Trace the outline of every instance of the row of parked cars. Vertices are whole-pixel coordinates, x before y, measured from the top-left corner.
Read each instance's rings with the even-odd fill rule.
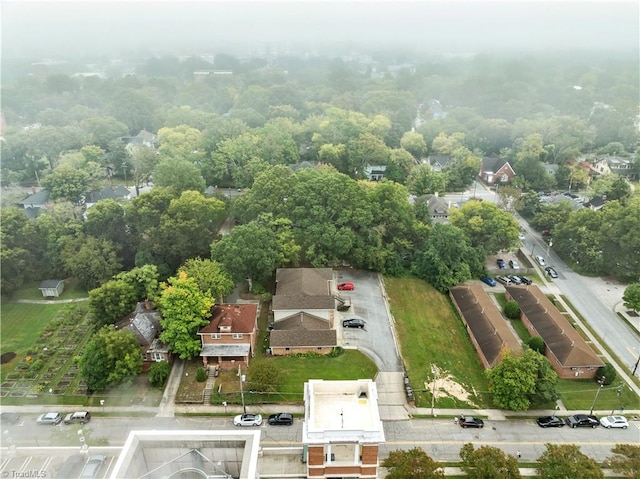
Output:
[[[234,416],[233,422],[234,426],[260,426],[263,422],[262,414],[256,414],[246,413]],[[290,413],[281,413],[273,414],[268,417],[268,425],[285,425],[289,426],[293,424],[293,417]]]
[[[90,412],[86,411],[76,411],[63,416],[57,412],[50,412],[42,414],[37,418],[37,423],[47,425],[57,425],[61,423],[68,424],[85,424],[89,422],[91,418]]]
[[[547,416],[539,418],[536,421],[539,426],[544,428],[551,427],[562,427],[566,425],[572,428],[581,427],[588,427],[595,428],[599,426],[607,428],[615,428],[628,429],[628,421],[624,416],[616,415],[605,416],[599,419],[595,415],[579,414],[570,416],[565,419],[555,416]]]

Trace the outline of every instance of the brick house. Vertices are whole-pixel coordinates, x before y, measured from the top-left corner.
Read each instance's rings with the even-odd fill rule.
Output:
[[[217,304],[212,309],[212,315],[209,324],[200,329],[198,333],[202,344],[201,355],[205,368],[211,365],[216,365],[223,369],[232,369],[239,365],[248,366],[250,357],[254,356],[257,338],[257,321],[259,310],[257,302],[248,304]]]
[[[159,336],[162,330],[160,322],[161,313],[153,308],[150,302],[138,302],[134,313],[115,324],[116,329],[126,329],[134,333],[137,338],[140,345],[140,350],[143,361],[143,369],[146,370],[152,363],[164,361],[170,362],[172,358],[167,345],[160,340]]]
[[[328,320],[303,312],[299,312],[275,323],[269,337],[271,353],[276,356],[307,353],[328,354],[332,352],[337,343],[337,331],[331,328]]]
[[[503,159],[495,157],[484,157],[481,161],[481,166],[480,177],[486,184],[490,185],[510,183],[516,175],[516,174],[509,162]]]

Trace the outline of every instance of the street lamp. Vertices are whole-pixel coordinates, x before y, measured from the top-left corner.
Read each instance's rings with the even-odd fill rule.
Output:
[[[596,392],[593,403],[592,403],[590,411],[590,415],[592,415],[597,399],[601,389],[603,388],[606,377],[602,376],[600,380],[598,381],[599,385],[599,387],[596,391]]]
[[[237,374],[240,380],[241,398],[243,410],[243,413],[246,414],[246,409],[244,397],[243,382],[245,381],[246,377],[245,375],[241,374],[241,367],[239,364],[238,369],[238,374]]]

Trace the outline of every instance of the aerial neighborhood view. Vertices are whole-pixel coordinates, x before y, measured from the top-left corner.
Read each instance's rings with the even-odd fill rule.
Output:
[[[124,479],[196,478],[503,479],[526,477],[553,479],[640,478],[640,51],[637,2],[380,1],[194,2],[152,1],[36,2],[9,0],[0,5],[2,33],[0,125],[1,244],[0,283],[0,474],[3,478]]]

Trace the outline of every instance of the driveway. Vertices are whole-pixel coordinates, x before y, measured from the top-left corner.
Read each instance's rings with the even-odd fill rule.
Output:
[[[379,278],[377,273],[353,270],[337,270],[338,282],[353,282],[355,286],[355,291],[339,291],[340,296],[351,298],[352,304],[350,310],[342,313],[338,328],[342,329],[343,347],[357,349],[363,352],[373,360],[381,372],[402,372],[403,370],[395,340],[395,333],[392,329],[389,312]],[[341,328],[342,320],[350,318],[365,319],[366,325],[364,329]]]

